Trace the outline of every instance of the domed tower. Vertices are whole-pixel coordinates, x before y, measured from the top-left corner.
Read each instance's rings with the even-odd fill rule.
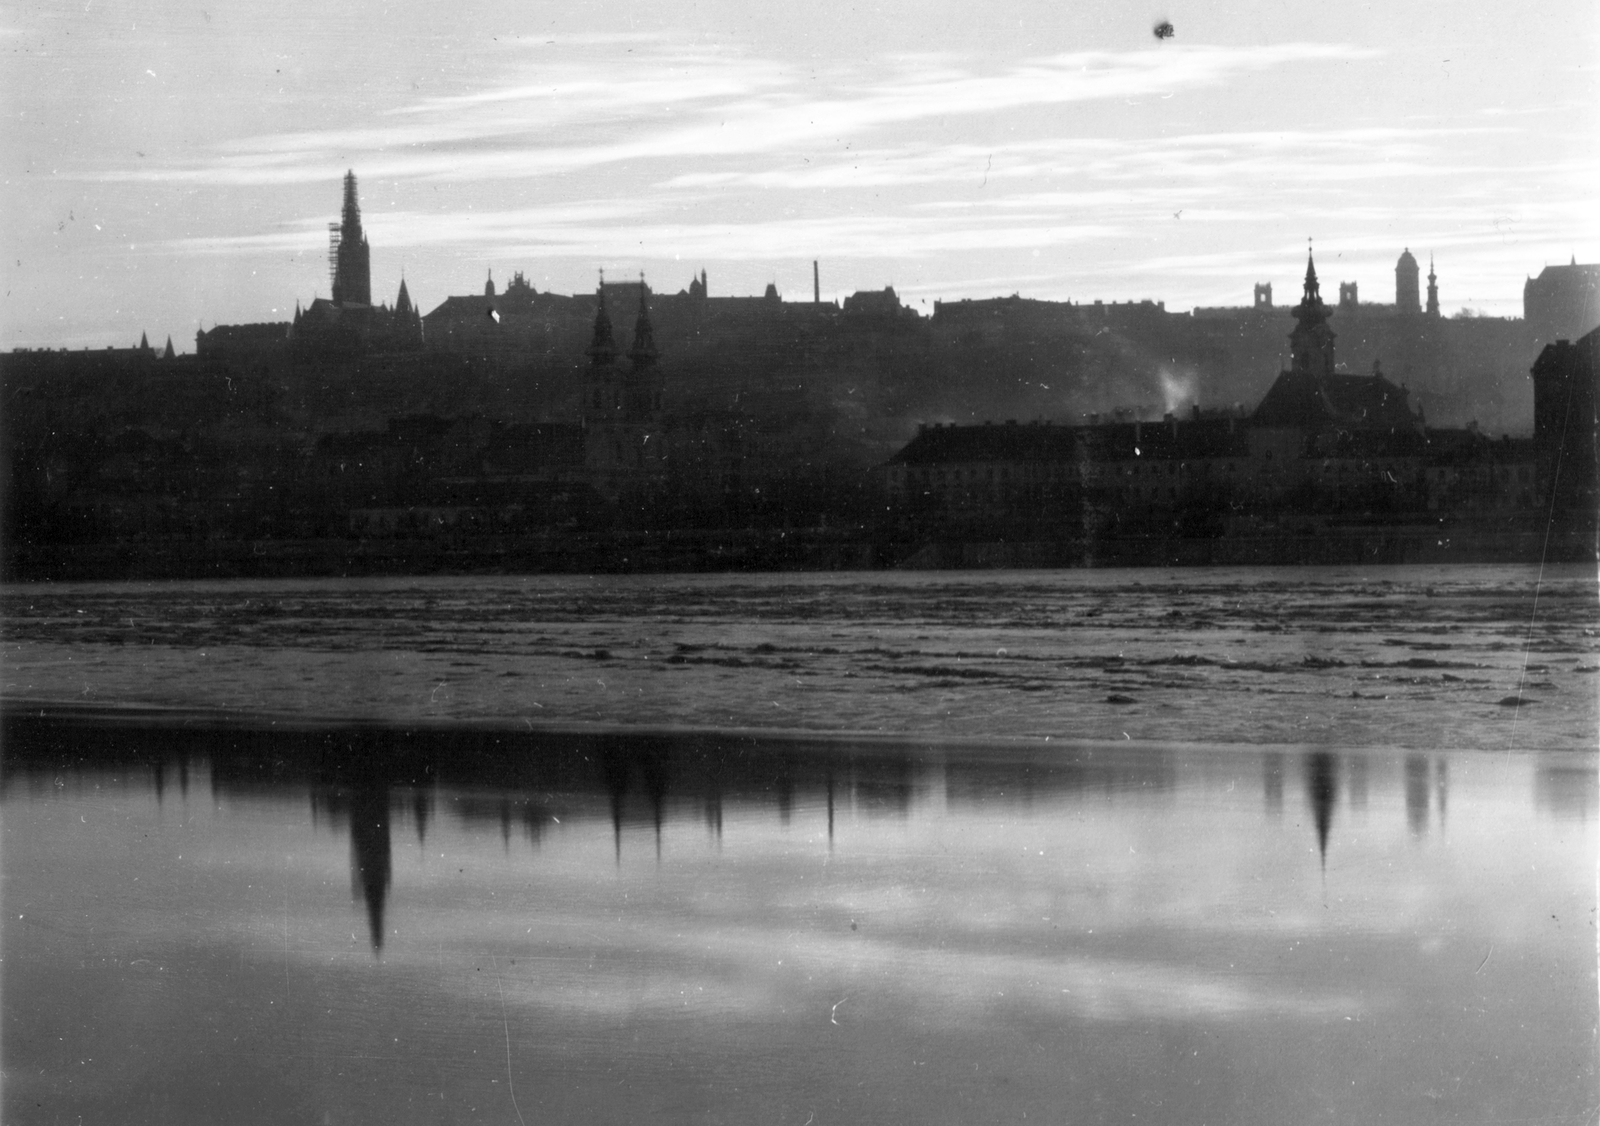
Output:
[[[1398,260],[1395,270],[1396,282],[1396,311],[1402,315],[1415,315],[1421,312],[1419,296],[1419,266],[1407,247]]]
[[[1430,253],[1430,270],[1428,275],[1427,300],[1426,312],[1429,317],[1437,319],[1440,314],[1438,296],[1438,290],[1432,255]]]
[[[1292,358],[1290,371],[1297,375],[1308,376],[1321,380],[1331,376],[1334,371],[1334,345],[1335,335],[1328,323],[1330,311],[1320,298],[1320,289],[1311,254],[1308,251],[1308,262],[1301,302],[1291,310],[1297,324],[1289,336]]]

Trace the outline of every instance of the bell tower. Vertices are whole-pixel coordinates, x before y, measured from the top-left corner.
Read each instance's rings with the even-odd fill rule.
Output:
[[[644,503],[665,470],[665,452],[659,419],[664,394],[657,362],[659,356],[648,306],[649,289],[640,277],[639,310],[625,364],[618,351],[607,304],[602,274],[582,396],[585,461],[592,485],[606,500]]]
[[[1292,357],[1290,371],[1297,375],[1305,375],[1322,381],[1334,373],[1334,346],[1335,334],[1327,322],[1331,311],[1321,302],[1319,285],[1311,253],[1308,250],[1308,261],[1301,302],[1291,311],[1297,322],[1289,337]]]

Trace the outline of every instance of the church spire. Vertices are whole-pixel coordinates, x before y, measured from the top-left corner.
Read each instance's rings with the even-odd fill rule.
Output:
[[[604,279],[602,272],[597,290],[597,308],[594,324],[592,341],[589,351],[591,365],[596,367],[607,366],[615,361],[616,351],[610,319],[605,305]]]
[[[1308,249],[1308,259],[1301,302],[1292,311],[1297,323],[1289,338],[1291,345],[1292,371],[1322,379],[1332,375],[1334,370],[1334,333],[1327,323],[1330,311],[1322,302],[1312,254]]]
[[[648,307],[648,288],[641,273],[639,285],[639,311],[635,327],[633,341],[629,354],[635,370],[641,370],[653,364],[658,354],[653,338],[653,328],[649,318]]]
[[[337,304],[371,305],[370,250],[361,223],[356,177],[352,170],[347,172],[344,182],[344,197],[340,224],[334,229],[330,250],[332,257],[332,300]]]
[[[1439,308],[1437,282],[1434,267],[1433,256],[1430,252],[1430,268],[1428,277],[1428,293],[1426,311],[1427,315],[1436,319],[1439,315]]]

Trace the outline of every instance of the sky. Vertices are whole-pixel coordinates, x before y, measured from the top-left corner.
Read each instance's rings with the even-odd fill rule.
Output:
[[[343,173],[357,172],[376,299],[392,301],[402,276],[423,310],[521,270],[537,289],[568,293],[643,273],[657,291],[676,292],[704,268],[712,296],[758,294],[771,282],[787,300],[809,300],[815,259],[824,300],[891,284],[909,305],[931,314],[935,301],[1014,294],[1053,300],[1161,300],[1169,310],[1248,304],[1256,281],[1293,302],[1312,239],[1325,292],[1355,280],[1364,300],[1391,301],[1400,250],[1436,260],[1443,311],[1520,317],[1522,282],[1548,264],[1600,261],[1600,6],[1589,0],[1196,4],[1195,0],[787,4],[763,13],[738,0],[642,5],[583,0],[563,5],[282,1],[0,3],[0,236],[5,240],[0,348],[128,346],[143,333],[189,352],[199,327],[290,318],[296,303],[328,295],[327,225],[338,218]]]

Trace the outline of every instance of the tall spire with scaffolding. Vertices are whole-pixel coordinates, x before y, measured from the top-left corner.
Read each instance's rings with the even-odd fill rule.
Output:
[[[370,250],[362,227],[357,194],[357,181],[353,171],[348,171],[344,181],[344,196],[341,221],[337,226],[330,225],[330,271],[334,304],[371,305]]]

